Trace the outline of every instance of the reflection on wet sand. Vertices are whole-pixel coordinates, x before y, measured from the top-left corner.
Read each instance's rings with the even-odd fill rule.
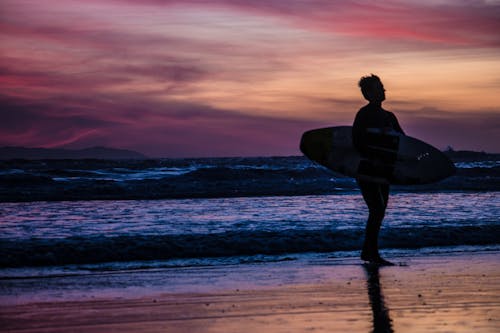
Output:
[[[389,315],[389,310],[385,304],[384,299],[380,285],[379,274],[379,265],[370,265],[368,264],[364,266],[367,277],[367,286],[368,294],[373,316],[373,333],[393,333],[392,322]]]

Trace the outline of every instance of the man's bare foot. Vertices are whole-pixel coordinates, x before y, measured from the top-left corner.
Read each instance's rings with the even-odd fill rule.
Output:
[[[370,264],[374,264],[380,266],[395,266],[395,264],[384,259],[378,254],[374,255],[371,255],[363,251],[361,254],[361,259],[369,263]]]
[[[380,257],[379,257],[374,260],[370,261],[371,264],[375,264],[381,266],[395,266],[395,264]]]

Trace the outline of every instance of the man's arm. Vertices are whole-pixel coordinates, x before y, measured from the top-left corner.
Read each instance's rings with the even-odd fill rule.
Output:
[[[406,135],[400,125],[396,117],[393,113],[390,113],[391,117],[392,126],[394,130],[404,135]]]
[[[361,153],[364,153],[366,150],[366,144],[367,146],[366,137],[366,123],[363,119],[361,112],[358,112],[355,118],[352,129],[352,138],[354,147]]]

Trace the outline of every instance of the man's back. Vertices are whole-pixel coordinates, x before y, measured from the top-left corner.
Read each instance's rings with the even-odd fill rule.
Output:
[[[370,103],[360,109],[357,114],[354,120],[352,134],[354,146],[362,153],[366,151],[368,135],[368,128],[377,128],[389,130],[394,130],[400,133],[404,134],[404,133],[397,120],[394,114],[388,111],[384,110],[381,106]]]

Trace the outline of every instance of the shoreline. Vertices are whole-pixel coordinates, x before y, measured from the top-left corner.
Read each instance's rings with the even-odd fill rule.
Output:
[[[0,319],[5,332],[65,332],[70,331],[93,332],[115,331],[126,332],[246,332],[262,330],[268,332],[305,331],[326,332],[366,332],[375,329],[393,332],[495,332],[500,326],[500,267],[498,260],[500,251],[448,253],[389,258],[397,262],[404,261],[401,266],[375,268],[364,265],[356,258],[328,258],[297,261],[215,267],[198,267],[195,271],[170,269],[169,273],[159,272],[165,288],[153,287],[149,293],[129,293],[126,288],[117,293],[88,299],[56,300],[41,302],[28,302],[16,305],[0,304]]]

